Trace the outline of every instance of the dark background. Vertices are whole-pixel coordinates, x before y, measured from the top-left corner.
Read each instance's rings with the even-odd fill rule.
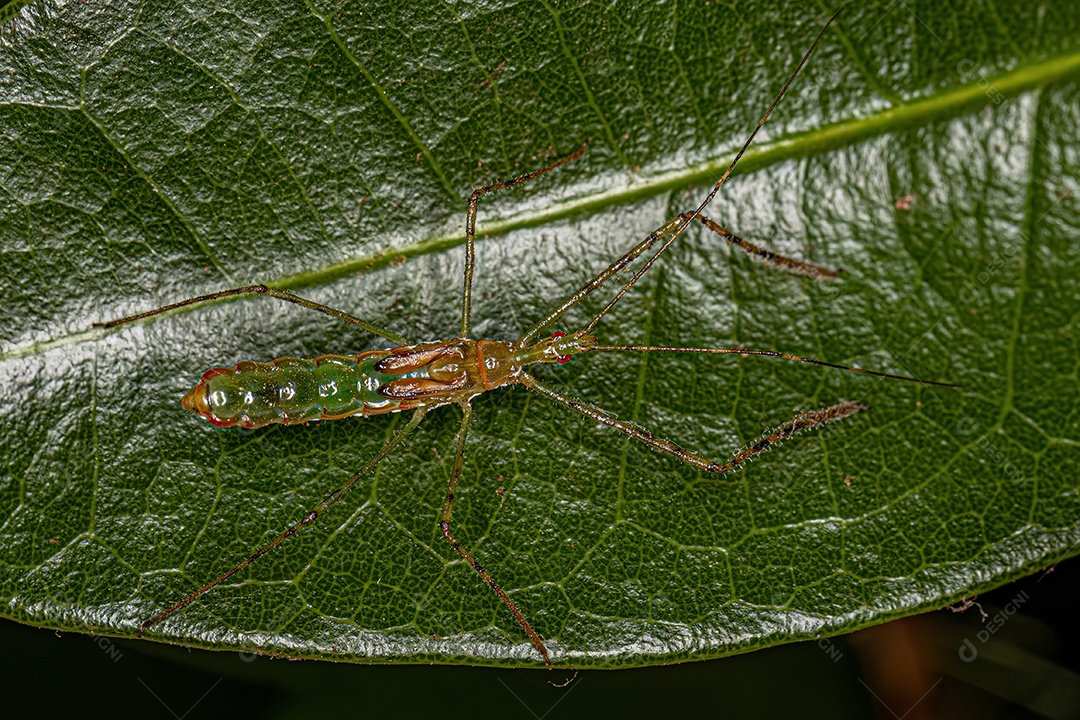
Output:
[[[9,717],[70,716],[196,718],[243,714],[247,717],[437,716],[441,718],[627,716],[699,713],[722,717],[887,718],[1080,718],[1080,629],[1073,590],[1080,575],[1080,557],[981,596],[963,613],[943,609],[839,637],[776,647],[720,660],[632,670],[582,672],[564,689],[551,686],[574,676],[564,671],[521,670],[428,666],[361,666],[306,661],[296,662],[180,648],[143,641],[116,640],[0,622],[5,713]]]

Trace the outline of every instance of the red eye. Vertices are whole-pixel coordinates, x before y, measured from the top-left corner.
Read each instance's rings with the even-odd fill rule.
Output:
[[[557,358],[557,363],[564,364],[570,361],[571,357],[570,355],[558,355]],[[556,331],[552,333],[551,337],[553,340],[557,340],[566,337],[566,333],[561,331]]]

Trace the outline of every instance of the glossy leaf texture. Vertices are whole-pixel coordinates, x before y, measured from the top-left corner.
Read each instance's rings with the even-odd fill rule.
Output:
[[[590,140],[583,159],[523,187],[481,201],[473,334],[512,340],[577,286],[667,219],[698,204],[824,23],[825,13],[793,2],[659,4],[256,2],[184,7],[153,1],[121,3],[32,3],[7,11],[0,54],[0,595],[6,617],[32,624],[122,637],[274,536],[344,481],[404,420],[398,416],[249,431],[215,429],[180,408],[179,398],[206,369],[252,359],[357,352],[384,344],[319,314],[260,298],[210,304],[108,332],[90,324],[251,281],[283,286],[420,339],[452,338],[459,330],[465,196],[473,188],[538,166]],[[457,534],[525,612],[561,665],[620,667],[712,657],[854,629],[946,605],[1075,555],[1080,541],[1078,346],[1080,235],[1080,17],[1048,0],[1010,9],[990,3],[868,3],[847,7],[708,214],[753,242],[845,272],[837,282],[816,281],[764,266],[693,228],[596,329],[603,342],[754,347],[959,383],[962,389],[932,388],[757,357],[587,356],[540,372],[549,383],[717,460],[802,411],[858,399],[871,410],[783,443],[737,473],[710,478],[516,387],[479,397],[454,519]],[[445,407],[317,524],[153,630],[151,639],[333,660],[539,664],[528,640],[500,602],[443,540],[437,527],[460,411]],[[573,331],[611,292],[581,305],[557,329]]]

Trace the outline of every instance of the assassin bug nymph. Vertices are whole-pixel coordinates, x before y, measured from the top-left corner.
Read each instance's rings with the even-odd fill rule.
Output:
[[[951,384],[871,371],[773,351],[728,348],[600,345],[592,333],[595,326],[655,263],[692,222],[698,222],[734,246],[769,263],[818,278],[836,278],[836,271],[781,256],[736,236],[703,214],[835,19],[830,18],[740,150],[696,210],[680,214],[650,234],[511,342],[471,338],[470,323],[477,200],[490,192],[517,186],[581,157],[586,145],[548,165],[523,175],[476,189],[468,198],[461,326],[458,338],[413,344],[396,332],[284,290],[255,285],[219,291],[99,325],[107,329],[197,303],[244,294],[260,294],[330,315],[390,341],[394,347],[349,355],[324,355],[313,359],[281,358],[268,362],[245,361],[228,368],[211,368],[182,400],[182,406],[219,426],[257,427],[407,411],[412,413],[405,425],[351,477],[291,527],[231,569],[140,625],[140,635],[243,569],[316,520],[399,445],[436,406],[456,404],[463,414],[457,434],[454,460],[439,521],[442,535],[504,603],[547,666],[552,660],[545,642],[494,578],[454,536],[450,523],[472,415],[471,401],[480,394],[502,386],[517,384],[707,473],[724,473],[797,432],[846,418],[866,407],[850,401],[802,414],[741,450],[726,462],[714,462],[618,418],[593,404],[567,396],[537,380],[525,367],[540,363],[565,363],[575,355],[593,352],[676,353],[764,355],[882,377],[935,385]],[[550,329],[563,315],[642,255],[647,260],[584,327],[570,334]]]

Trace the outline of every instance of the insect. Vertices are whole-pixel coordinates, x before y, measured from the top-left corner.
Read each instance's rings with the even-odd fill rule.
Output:
[[[851,401],[803,413],[744,448],[726,462],[714,462],[619,418],[595,405],[563,394],[537,379],[527,369],[530,365],[567,363],[574,355],[601,352],[729,354],[769,356],[888,378],[935,385],[950,384],[866,370],[775,351],[732,348],[603,345],[593,334],[594,328],[694,221],[747,253],[792,271],[820,278],[836,278],[836,271],[781,256],[735,235],[703,214],[835,19],[830,18],[740,150],[696,210],[683,213],[662,225],[545,315],[513,342],[471,338],[470,323],[477,203],[483,195],[524,183],[582,157],[585,146],[533,172],[476,189],[468,199],[460,335],[446,340],[412,343],[394,331],[287,291],[259,285],[234,288],[192,298],[97,326],[111,328],[197,303],[237,295],[256,294],[299,305],[359,327],[392,343],[393,347],[349,355],[324,355],[313,359],[281,358],[268,362],[245,361],[231,367],[210,369],[182,400],[182,406],[218,426],[252,428],[409,411],[409,420],[365,464],[292,526],[232,568],[140,625],[140,635],[242,570],[314,522],[395,449],[437,407],[456,404],[462,412],[454,458],[438,524],[445,539],[502,601],[546,665],[551,666],[551,655],[543,639],[500,585],[453,533],[451,521],[472,415],[471,401],[484,392],[516,384],[707,473],[724,473],[798,432],[849,417],[866,407]],[[643,256],[645,260],[599,312],[584,326],[572,333],[551,330],[564,314]]]

